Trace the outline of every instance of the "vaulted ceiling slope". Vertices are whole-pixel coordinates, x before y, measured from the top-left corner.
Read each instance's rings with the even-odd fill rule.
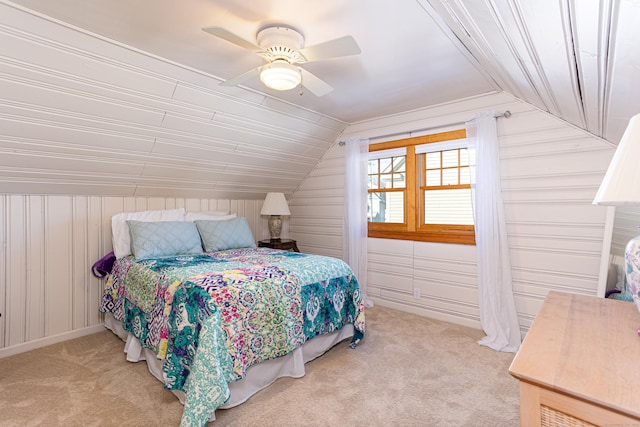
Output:
[[[5,4],[0,4],[0,192],[26,194],[68,194],[259,199],[268,191],[292,193],[347,124],[338,120],[253,91],[233,87],[223,92],[218,90],[217,81],[209,76],[83,33]]]
[[[635,81],[640,65],[640,50],[637,45],[640,35],[640,2],[636,0],[610,0],[588,1],[564,0],[495,0],[475,1],[453,0],[429,0],[432,15],[449,36],[463,45],[466,52],[495,82],[499,88],[572,124],[615,143],[619,140],[630,117],[640,112],[640,86]]]
[[[169,0],[108,1],[100,0],[0,0],[0,192],[156,196],[261,198],[267,190],[292,193],[348,124],[492,92],[504,91],[613,143],[618,141],[630,116],[640,111],[640,87],[632,80],[640,64],[640,50],[633,47],[633,40],[640,40],[640,6],[638,0],[603,0],[596,2],[569,0],[400,0],[392,5],[383,0],[326,0],[322,2],[203,0],[180,2]],[[303,64],[305,68],[331,85],[335,90],[319,98],[305,90],[277,91],[265,88],[257,77],[238,87],[222,87],[219,83],[265,63],[258,55],[202,31],[203,27],[219,25],[254,44],[257,31],[271,24],[285,24],[302,32],[307,46],[350,35],[359,43],[362,54]]]

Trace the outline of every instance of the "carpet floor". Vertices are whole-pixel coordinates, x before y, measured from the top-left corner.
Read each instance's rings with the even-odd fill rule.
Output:
[[[348,348],[348,342],[342,342],[321,357],[307,364],[305,377],[298,379],[282,378],[238,407],[217,411],[213,426],[421,426],[515,427],[519,425],[518,381],[507,373],[514,354],[499,353],[476,343],[484,334],[478,330],[377,306],[367,311],[367,329],[365,338],[355,351]],[[130,363],[125,360],[122,341],[109,330],[9,357],[0,360],[0,426],[178,426],[183,405],[147,371],[145,363]]]

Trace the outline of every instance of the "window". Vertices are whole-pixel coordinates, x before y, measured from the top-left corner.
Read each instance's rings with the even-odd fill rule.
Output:
[[[381,151],[379,156],[374,154],[369,157],[368,168],[368,221],[384,223],[405,223],[405,217],[404,202],[406,198],[406,149],[400,150],[389,150]]]
[[[466,132],[461,130],[370,145],[368,167],[368,217],[369,237],[387,238],[456,243],[475,244],[475,237],[471,199],[469,155],[465,142]]]

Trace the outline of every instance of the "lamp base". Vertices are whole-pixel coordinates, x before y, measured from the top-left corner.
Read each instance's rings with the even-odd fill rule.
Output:
[[[640,312],[640,236],[637,236],[629,241],[625,249],[625,271],[628,289],[637,308]]]
[[[280,236],[282,228],[282,220],[281,215],[271,215],[268,221],[268,226],[270,234],[270,241],[281,241]]]

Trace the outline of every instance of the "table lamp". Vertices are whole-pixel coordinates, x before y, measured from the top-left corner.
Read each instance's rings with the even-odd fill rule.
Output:
[[[271,241],[281,241],[280,236],[282,228],[282,215],[290,215],[290,211],[285,197],[283,193],[273,193],[269,192],[266,196],[263,206],[260,213],[262,215],[270,215],[268,223]]]
[[[640,114],[636,114],[630,120],[608,168],[600,187],[593,201],[594,204],[602,205],[621,206],[640,205],[640,167],[638,163],[640,156]],[[636,306],[640,312],[640,235],[629,241],[625,249],[625,272],[629,289]],[[640,334],[640,327],[637,332]]]

